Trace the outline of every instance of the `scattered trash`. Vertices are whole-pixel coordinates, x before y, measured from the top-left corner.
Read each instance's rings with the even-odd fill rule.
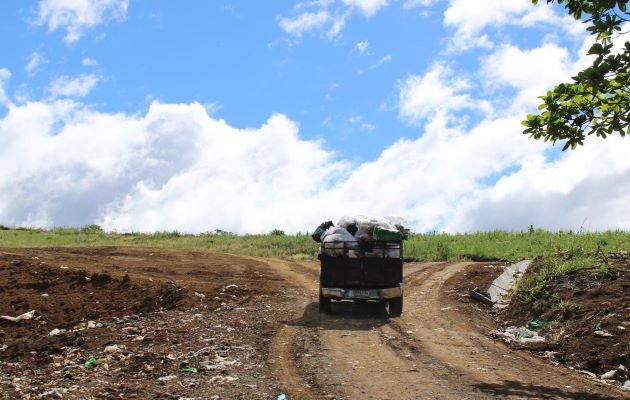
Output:
[[[528,329],[533,331],[537,331],[546,327],[547,325],[548,327],[548,322],[543,320],[538,320],[538,319],[530,322],[527,326]]]
[[[626,390],[630,390],[630,380],[626,380],[623,386],[623,389]]]
[[[228,289],[237,288],[239,287],[235,284],[231,284],[227,285],[224,289]]]
[[[212,371],[220,369],[219,368],[219,366],[213,364],[209,364],[205,366],[205,369],[208,370]]]
[[[197,368],[189,367],[185,367],[180,370],[181,372],[192,373],[196,373],[198,372]]]
[[[583,370],[576,371],[582,374],[586,375],[593,378],[597,378],[597,375],[589,371]]]
[[[1,346],[0,347],[0,351],[3,351],[7,349],[8,347],[9,346],[5,344]]]
[[[220,384],[232,382],[238,380],[238,378],[236,377],[231,376],[227,375],[227,376],[220,375],[216,375],[209,380],[209,382],[214,383],[218,383]]]
[[[104,352],[107,353],[118,353],[122,352],[125,347],[126,346],[122,346],[115,344],[114,345],[110,345],[105,347]]]
[[[201,299],[205,299],[206,298],[205,294],[196,292],[193,294]]]
[[[486,293],[481,292],[479,288],[477,287],[476,287],[470,292],[470,296],[474,299],[479,301],[485,304],[492,306],[494,305],[494,303],[490,298],[487,293]]]
[[[509,342],[515,342],[526,345],[533,344],[543,343],[547,340],[543,337],[539,336],[537,332],[530,330],[524,327],[511,326],[507,328],[503,331],[493,331]]]
[[[158,378],[158,381],[161,382],[167,382],[179,379],[174,375],[166,375],[168,376],[163,376]]]
[[[287,398],[285,394],[281,394],[277,396],[277,400],[286,400]]]
[[[96,358],[95,357],[91,357],[87,362],[85,362],[84,366],[88,368],[91,368],[95,366],[98,362]]]
[[[51,336],[57,336],[63,332],[63,331],[57,328],[53,329],[48,335]]]
[[[35,309],[31,311],[27,312],[20,315],[16,317],[8,316],[0,316],[1,319],[7,320],[13,322],[18,322],[22,320],[29,320],[33,318],[35,314]]]
[[[598,330],[593,333],[597,336],[604,337],[614,337],[614,335],[613,335],[608,332],[604,330]]]
[[[601,379],[613,379],[617,372],[617,370],[612,370],[608,372],[601,375]]]

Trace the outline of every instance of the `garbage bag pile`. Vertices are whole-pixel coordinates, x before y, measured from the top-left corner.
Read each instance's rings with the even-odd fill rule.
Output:
[[[322,252],[328,255],[355,257],[362,256],[385,257],[400,257],[400,242],[407,239],[410,231],[409,223],[401,217],[368,217],[360,215],[356,216],[342,216],[335,227],[332,221],[327,221],[319,225],[312,235],[313,240],[322,244]],[[373,244],[379,241],[379,245]]]

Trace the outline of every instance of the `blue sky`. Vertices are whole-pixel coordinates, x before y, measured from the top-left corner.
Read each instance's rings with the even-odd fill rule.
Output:
[[[532,6],[529,1],[403,0],[226,1],[42,0],[4,2],[0,7],[0,41],[0,95],[0,161],[8,171],[0,181],[0,224],[35,226],[84,225],[97,222],[114,231],[173,229],[196,232],[215,229],[261,233],[279,227],[290,231],[305,230],[322,220],[350,213],[403,215],[418,230],[472,231],[482,229],[524,229],[530,224],[556,229],[573,229],[586,218],[593,229],[628,228],[627,205],[601,203],[626,184],[625,142],[596,143],[587,150],[568,154],[520,135],[520,120],[537,105],[537,96],[589,63],[583,51],[589,40],[582,24],[567,17],[560,6]],[[594,199],[575,198],[581,184],[606,178],[615,184]],[[524,196],[550,207],[513,209],[508,206]],[[585,160],[595,160],[609,170],[604,178],[591,171]],[[500,218],[484,218],[498,207],[507,209]],[[566,209],[558,196],[575,207]]]

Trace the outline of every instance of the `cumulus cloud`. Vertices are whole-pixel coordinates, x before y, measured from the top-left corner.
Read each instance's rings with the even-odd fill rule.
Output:
[[[34,75],[39,67],[47,62],[46,58],[41,54],[37,52],[33,52],[29,57],[29,58],[25,67],[25,70],[29,76],[30,76]]]
[[[495,229],[522,230],[529,225],[556,230],[587,230],[630,229],[630,164],[627,157],[630,147],[628,140],[620,137],[611,137],[604,140],[587,141],[585,146],[562,156],[558,161],[547,162],[540,156],[527,160],[518,172],[502,178],[495,185],[480,191],[465,202],[445,228],[451,231],[462,231]]]
[[[450,68],[439,62],[423,75],[411,75],[401,85],[399,100],[399,116],[404,120],[410,123],[415,124],[437,116],[447,118],[454,111],[465,109],[478,109],[486,111],[490,110],[489,102],[478,100],[472,97],[469,92],[472,86],[469,80],[460,76],[456,76]]]
[[[175,229],[198,232],[217,228],[242,232],[265,232],[274,227],[299,230],[311,226],[320,216],[307,217],[317,206],[320,190],[345,173],[345,163],[333,161],[333,154],[323,149],[321,143],[299,139],[296,123],[281,115],[274,115],[258,129],[234,129],[224,121],[211,118],[201,104],[152,104],[145,116],[101,113],[72,100],[57,100],[48,102],[33,102],[11,108],[8,114],[0,120],[0,166],[4,172],[0,178],[0,220],[7,224],[41,226],[82,225],[95,222],[120,231]]]
[[[444,14],[444,25],[455,30],[449,45],[451,51],[459,51],[477,47],[492,48],[494,44],[488,35],[483,31],[488,27],[497,27],[507,25],[525,26],[530,27],[545,24],[558,27],[565,33],[579,35],[585,32],[584,26],[579,22],[568,16],[561,17],[556,14],[551,7],[543,4],[534,7],[529,0],[483,0],[479,1],[459,0],[451,0],[449,5]]]
[[[541,102],[538,96],[542,95],[549,88],[570,78],[577,70],[581,64],[571,58],[567,49],[553,44],[544,44],[539,47],[528,50],[521,49],[516,46],[508,44],[498,48],[491,54],[481,60],[483,81],[488,88],[498,88],[511,87],[517,89],[516,98],[511,101],[510,107],[502,107],[506,110],[514,112],[530,110]]]
[[[82,74],[74,78],[65,75],[57,78],[49,85],[48,90],[53,97],[70,97],[77,98],[84,97],[97,85],[100,80],[100,76],[93,74]]]
[[[122,21],[126,18],[129,2],[128,0],[40,0],[38,5],[37,14],[35,22],[36,25],[47,25],[49,31],[65,30],[66,34],[63,40],[67,43],[72,43],[77,41],[89,30],[100,24],[112,21]]]

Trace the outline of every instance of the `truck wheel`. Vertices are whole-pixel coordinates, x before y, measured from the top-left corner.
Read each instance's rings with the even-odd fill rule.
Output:
[[[390,316],[395,317],[399,316],[402,314],[403,306],[403,297],[399,297],[399,298],[390,299],[388,303],[389,303],[389,314]]]
[[[319,312],[321,313],[330,314],[331,312],[331,299],[327,298],[322,295],[320,290],[319,299]]]

